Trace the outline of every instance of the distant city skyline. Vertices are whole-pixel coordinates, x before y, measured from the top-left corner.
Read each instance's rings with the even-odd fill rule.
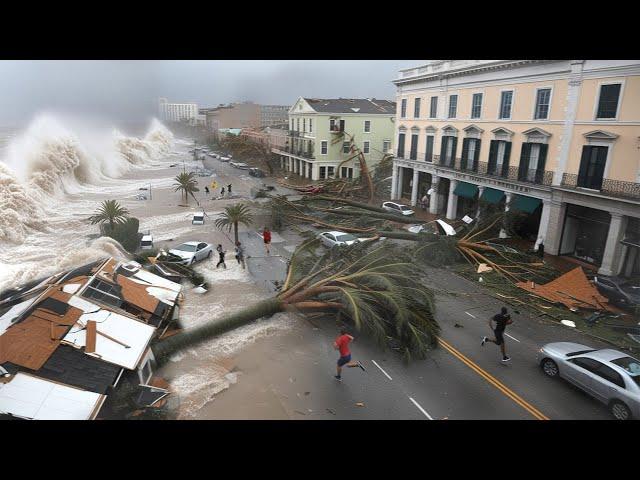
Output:
[[[158,114],[158,98],[165,97],[170,102],[180,103],[195,102],[201,108],[236,102],[251,101],[255,103],[273,105],[291,105],[300,97],[336,98],[340,97],[394,99],[396,90],[391,82],[398,74],[398,70],[420,64],[425,60],[328,60],[156,61],[63,61],[0,61],[0,125],[24,125],[40,112],[82,114],[121,121],[143,121]]]

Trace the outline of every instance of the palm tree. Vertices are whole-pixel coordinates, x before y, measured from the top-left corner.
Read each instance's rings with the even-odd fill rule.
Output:
[[[236,244],[238,241],[238,225],[242,224],[249,227],[253,221],[251,211],[245,204],[235,204],[225,208],[225,211],[220,214],[220,218],[216,219],[215,224],[216,227],[222,230],[227,229],[230,233],[233,228]]]
[[[409,256],[400,248],[385,244],[374,248],[370,242],[327,252],[319,258],[316,254],[318,240],[314,239],[306,242],[297,249],[291,259],[286,280],[281,292],[276,296],[259,302],[196,328],[182,332],[156,344],[152,349],[157,358],[165,357],[173,353],[257,320],[279,312],[292,311],[300,313],[319,312],[339,314],[352,320],[356,328],[372,337],[382,345],[387,345],[390,338],[398,343],[406,361],[414,356],[424,358],[429,349],[436,345],[439,327],[434,318],[435,309],[432,292],[419,281],[423,274]]]
[[[197,184],[198,183],[193,172],[183,172],[175,177],[174,191],[182,191],[182,195],[184,196],[186,202],[188,203],[188,196],[190,195],[197,201],[193,193],[199,191]]]
[[[101,224],[108,222],[112,233],[113,232],[115,224],[125,223],[129,215],[129,211],[123,207],[115,200],[104,200],[94,215],[90,216],[89,219],[92,225],[100,223]]]

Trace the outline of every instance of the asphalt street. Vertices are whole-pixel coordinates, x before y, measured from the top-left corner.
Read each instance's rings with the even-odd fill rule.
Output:
[[[499,348],[491,343],[481,346],[482,335],[492,335],[487,322],[504,305],[487,294],[479,285],[445,270],[428,270],[427,284],[436,289],[437,319],[442,329],[440,345],[426,359],[404,364],[394,352],[383,349],[364,338],[357,338],[352,345],[353,356],[364,363],[366,373],[357,368],[344,370],[342,384],[334,380],[336,353],[331,346],[339,328],[334,320],[302,320],[299,329],[289,334],[297,336],[295,350],[278,348],[278,339],[266,339],[264,364],[274,361],[282,366],[264,382],[281,403],[275,418],[390,419],[515,419],[519,420],[572,419],[611,419],[607,408],[564,381],[547,378],[540,369],[537,355],[541,346],[548,342],[571,341],[598,348],[608,347],[581,333],[524,312],[512,315],[515,322],[506,329],[507,352],[512,360],[507,364],[502,363]],[[283,280],[286,273],[287,260],[296,242],[292,235],[274,238],[270,256],[266,255],[261,236],[254,229],[241,232],[241,240],[245,246],[249,270],[261,287],[273,289],[272,280]],[[224,182],[237,183],[240,191],[262,183],[262,179],[254,179],[215,159],[206,162]],[[216,401],[225,402],[224,394]]]

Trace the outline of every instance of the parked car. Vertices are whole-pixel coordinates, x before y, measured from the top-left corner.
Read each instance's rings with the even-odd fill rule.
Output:
[[[152,235],[143,235],[143,236],[140,243],[140,249],[143,250],[153,250],[154,248],[153,238]]]
[[[198,212],[193,215],[192,224],[195,225],[204,225],[205,221],[205,213],[203,212]]]
[[[250,169],[250,167],[248,164],[241,162],[230,162],[230,165],[234,167],[239,169],[246,170]]]
[[[228,162],[232,159],[230,157],[222,156],[220,156],[219,159],[221,162]]]
[[[593,280],[595,285],[600,293],[605,296],[613,303],[621,307],[626,307],[633,308],[640,307],[640,282],[636,281],[631,281],[618,277],[611,277],[595,276]]]
[[[337,231],[329,231],[327,232],[321,232],[318,236],[324,245],[330,248],[337,246],[351,245],[360,242],[358,238],[348,233]]]
[[[412,233],[418,233],[422,232],[431,233],[442,235],[452,236],[456,235],[456,230],[450,225],[442,220],[439,219],[434,222],[435,223],[410,225],[405,229]]]
[[[539,362],[544,373],[550,377],[560,377],[572,383],[594,398],[607,405],[614,417],[619,420],[640,419],[640,361],[621,352],[611,349],[594,349],[584,345],[568,342],[558,342],[544,345],[539,352]]]
[[[258,168],[250,168],[249,171],[249,175],[255,177],[262,178],[266,176],[265,172]]]
[[[382,204],[382,208],[390,212],[407,216],[413,215],[415,212],[411,208],[411,207],[393,202],[385,202]]]
[[[191,265],[198,261],[211,257],[213,253],[213,245],[203,242],[190,241],[181,244],[174,248],[169,250],[169,253],[179,257],[183,260],[177,263],[185,265]]]

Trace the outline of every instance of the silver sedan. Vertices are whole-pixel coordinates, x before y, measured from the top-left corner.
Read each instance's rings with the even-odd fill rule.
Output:
[[[597,350],[581,344],[566,342],[558,342],[544,345],[540,350],[539,361],[544,373],[551,377],[560,377],[572,383],[596,399],[608,406],[614,417],[619,420],[640,419],[640,361],[621,352],[611,349],[605,349]]]
[[[324,245],[330,248],[337,246],[351,245],[360,242],[358,238],[348,233],[337,231],[330,231],[322,233],[318,236]]]

